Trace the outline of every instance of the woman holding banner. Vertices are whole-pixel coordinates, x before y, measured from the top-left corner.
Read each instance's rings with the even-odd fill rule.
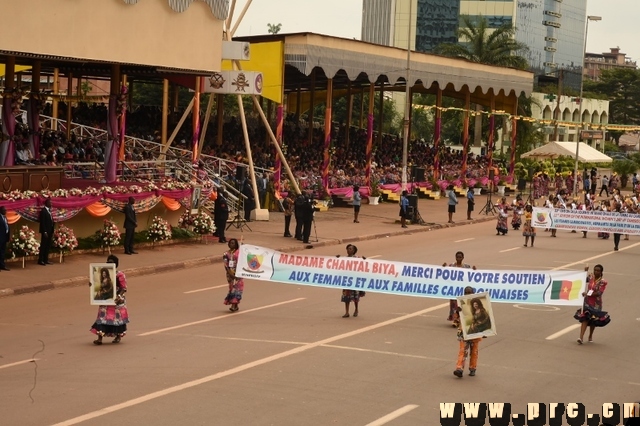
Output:
[[[239,310],[238,304],[241,302],[244,286],[244,279],[236,277],[236,271],[239,255],[239,245],[237,239],[233,238],[228,241],[228,246],[229,250],[223,254],[223,258],[226,274],[227,281],[229,286],[229,291],[224,301],[224,305],[231,305],[230,310],[231,312],[235,312]]]
[[[593,273],[588,276],[587,280],[588,282],[587,291],[582,293],[584,297],[584,304],[582,309],[577,311],[574,317],[581,323],[580,336],[577,342],[582,345],[585,332],[588,325],[589,331],[588,343],[593,342],[593,333],[596,327],[600,327],[604,326],[610,322],[610,318],[607,312],[602,311],[603,304],[602,299],[602,295],[606,289],[608,283],[603,278],[603,266],[598,264],[593,267]],[[588,272],[588,266],[584,269]]]
[[[353,302],[355,309],[352,317],[357,317],[359,313],[358,307],[360,298],[365,296],[365,292],[356,290],[344,289],[343,288],[342,293],[341,301],[345,304],[345,313],[342,317],[347,319],[350,315],[349,311],[350,303]],[[352,244],[348,244],[346,247],[348,257],[356,257],[357,250],[356,246]]]

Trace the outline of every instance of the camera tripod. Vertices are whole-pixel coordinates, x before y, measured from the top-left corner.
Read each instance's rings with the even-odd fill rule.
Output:
[[[489,189],[487,197],[487,201],[485,205],[480,211],[480,213],[487,215],[490,213],[494,216],[497,212],[494,205],[492,201],[492,193],[494,188],[494,184],[492,181],[489,186]]]
[[[250,228],[242,215],[240,210],[237,210],[236,214],[232,221],[228,223],[225,229],[226,230],[233,226],[234,227],[241,230],[241,232],[244,227],[248,228],[248,230],[252,232],[252,229]]]

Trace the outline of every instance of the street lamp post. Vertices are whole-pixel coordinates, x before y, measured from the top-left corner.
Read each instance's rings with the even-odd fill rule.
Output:
[[[586,20],[585,27],[582,63],[580,79],[579,106],[579,113],[578,122],[576,130],[576,150],[575,157],[574,180],[574,196],[576,196],[578,192],[578,163],[579,155],[580,133],[582,126],[583,100],[584,67],[586,54],[589,21],[601,21],[603,17],[588,15]]]

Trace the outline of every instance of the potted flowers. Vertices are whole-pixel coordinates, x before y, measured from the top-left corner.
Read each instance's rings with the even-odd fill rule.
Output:
[[[481,182],[479,181],[477,181],[474,186],[473,188],[474,192],[474,195],[481,195],[481,193],[483,186]]]
[[[380,181],[377,176],[373,175],[370,177],[369,195],[368,197],[370,205],[379,205],[379,199],[381,195],[380,187]]]
[[[171,228],[167,221],[156,215],[153,219],[152,223],[148,230],[148,234],[147,238],[155,244],[155,242],[168,240],[172,238]]]
[[[193,224],[195,216],[191,215],[189,210],[185,210],[181,215],[178,221],[178,225],[180,228],[187,229],[193,226]]]
[[[215,229],[214,223],[212,218],[207,214],[202,212],[197,215],[193,217],[193,231],[198,234],[202,236],[213,233]]]
[[[35,232],[27,226],[22,226],[18,232],[13,234],[9,243],[9,249],[12,255],[12,258],[18,257],[22,257],[22,266],[24,269],[25,263],[25,257],[30,256],[34,256],[38,254],[40,245],[36,239]]]
[[[102,231],[98,231],[101,243],[103,247],[107,247],[109,254],[111,254],[111,247],[119,245],[120,241],[120,232],[116,224],[112,221],[108,220],[104,220]]]
[[[500,179],[497,186],[499,195],[503,196],[505,195],[506,183],[507,182],[502,179]]]
[[[78,245],[78,241],[75,235],[73,230],[62,224],[54,231],[52,242],[53,247],[58,249],[60,254],[60,263],[62,263],[65,252],[70,252],[74,250]]]

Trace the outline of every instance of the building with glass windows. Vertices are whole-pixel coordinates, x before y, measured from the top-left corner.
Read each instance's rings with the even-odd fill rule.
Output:
[[[584,48],[584,34],[587,14],[585,0],[365,0],[363,4],[362,40],[404,48],[409,44],[417,51],[432,52],[440,43],[457,41],[457,31],[461,22],[461,15],[469,15],[473,20],[481,16],[486,18],[490,27],[495,28],[505,24],[513,25],[516,29],[515,38],[529,47],[529,51],[521,54],[528,59],[531,72],[538,76],[559,76],[559,70],[563,70],[564,86],[579,90]],[[407,44],[408,24],[411,28],[412,40]],[[411,16],[409,16],[409,1],[413,1]],[[382,38],[387,43],[379,43]]]

